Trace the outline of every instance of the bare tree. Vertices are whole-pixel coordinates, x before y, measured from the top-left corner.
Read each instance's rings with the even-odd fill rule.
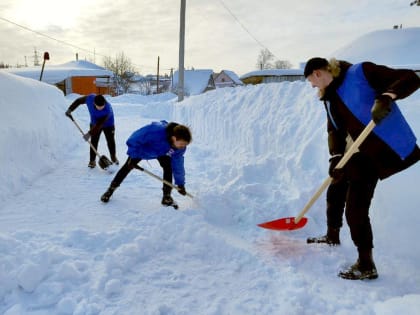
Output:
[[[1,69],[5,68],[9,68],[10,66],[8,64],[4,64],[4,63],[2,60],[0,63],[0,67]]]
[[[130,86],[131,79],[135,74],[135,70],[133,65],[130,59],[126,56],[125,56],[124,52],[120,52],[113,60],[111,57],[104,57],[103,66],[107,69],[114,72],[116,84],[117,84],[117,89],[118,93],[126,93]]]
[[[274,57],[274,56],[267,48],[261,50],[257,60],[257,65],[256,63],[257,68],[261,70],[266,69],[272,69],[273,67],[272,63],[271,65],[271,61]]]
[[[273,62],[271,61],[273,60],[275,56],[266,48],[261,50],[257,60],[257,68],[261,70],[268,69],[289,69],[293,66],[292,65],[289,61],[285,60],[277,60]]]
[[[292,68],[292,64],[289,61],[285,60],[277,60],[274,64],[274,68],[277,69],[290,69]]]

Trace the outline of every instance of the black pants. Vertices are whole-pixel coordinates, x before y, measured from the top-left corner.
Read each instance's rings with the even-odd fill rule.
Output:
[[[117,173],[111,183],[111,187],[118,187],[135,166],[142,160],[140,159],[136,159],[128,157],[128,158],[124,164]],[[172,183],[172,175],[173,177],[171,159],[169,156],[162,156],[157,158],[160,165],[163,169],[163,179],[171,183]],[[171,187],[163,183],[163,195],[170,195],[171,191],[172,191],[172,187]]]
[[[111,157],[115,157],[116,153],[115,134],[115,128],[116,127],[113,126],[109,127],[105,127],[100,130],[95,134],[91,136],[91,142],[94,148],[97,150],[98,145],[100,136],[103,130],[106,139],[109,152],[111,156]],[[96,154],[92,148],[90,148],[90,161],[95,161],[96,157]],[[92,124],[91,127],[92,129]]]
[[[362,250],[373,248],[373,237],[369,214],[369,210],[376,186],[379,179],[371,160],[366,156],[360,153],[356,153],[348,162],[344,169],[343,178],[339,181],[333,181],[327,191],[327,223],[329,227],[338,228],[342,226],[342,218],[345,207],[346,219],[350,229],[352,239],[357,248]]]

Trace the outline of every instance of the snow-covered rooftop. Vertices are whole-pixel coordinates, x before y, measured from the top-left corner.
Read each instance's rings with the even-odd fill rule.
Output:
[[[67,78],[77,76],[82,77],[86,76],[107,77],[113,77],[113,72],[106,69],[88,61],[79,60],[81,61],[72,61],[59,65],[49,65],[47,60],[46,64],[45,62],[44,71],[42,77],[42,81],[51,84],[55,84],[64,80]],[[42,66],[37,66],[35,67],[13,68],[8,68],[3,70],[17,75],[34,79],[39,80],[41,74]]]

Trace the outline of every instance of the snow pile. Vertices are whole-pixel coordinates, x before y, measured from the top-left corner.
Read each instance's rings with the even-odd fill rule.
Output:
[[[416,65],[419,67],[420,63],[420,34],[420,27],[413,27],[414,28],[380,30],[368,33],[357,39],[333,53],[332,57],[339,59],[347,60],[354,63],[366,60],[381,64],[393,66]]]
[[[78,315],[115,314],[176,315],[195,314],[212,315],[243,314],[281,315],[362,314],[417,314],[420,306],[419,271],[420,249],[417,240],[417,228],[420,215],[417,183],[420,172],[420,163],[400,174],[379,183],[371,209],[375,247],[374,254],[380,277],[374,281],[345,281],[336,276],[338,270],[354,262],[356,253],[346,226],[342,230],[340,247],[308,246],[305,242],[306,237],[323,233],[325,229],[325,196],[321,197],[308,213],[308,223],[303,229],[292,232],[273,232],[257,228],[256,223],[297,214],[326,177],[328,163],[325,111],[307,82],[290,82],[222,89],[191,97],[180,103],[169,94],[160,100],[131,95],[109,98],[115,111],[117,152],[121,162],[125,160],[125,141],[134,130],[153,120],[173,120],[189,125],[193,132],[193,141],[186,154],[187,190],[196,197],[192,200],[174,193],[182,211],[160,207],[161,183],[143,173],[132,171],[107,205],[98,200],[114,176],[98,168],[92,170],[87,168],[89,148],[64,112],[77,95],[63,96],[58,90],[39,82],[0,73],[1,105],[1,152],[0,213],[0,313],[7,315],[73,314]],[[398,103],[416,134],[420,136],[420,91]],[[82,105],[73,114],[84,130],[88,125],[88,111]],[[162,173],[156,161],[142,162],[143,166],[158,175]],[[103,155],[108,153],[103,137],[98,149]]]
[[[0,78],[2,93],[0,104],[1,111],[0,120],[0,145],[1,149],[0,162],[2,169],[0,176],[0,202],[14,194],[23,190],[22,182],[29,186],[41,174],[47,173],[57,167],[64,158],[68,150],[74,146],[75,138],[68,138],[71,126],[63,123],[63,112],[67,105],[60,90],[52,86],[33,80],[20,77],[4,72],[0,72]]]

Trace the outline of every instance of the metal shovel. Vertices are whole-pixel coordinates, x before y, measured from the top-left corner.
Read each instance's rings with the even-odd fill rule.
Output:
[[[300,213],[294,218],[294,217],[283,218],[271,221],[258,224],[258,226],[268,229],[277,230],[293,230],[301,228],[307,223],[307,218],[303,217],[319,197],[326,188],[327,188],[333,179],[329,176],[322,184]],[[357,151],[359,147],[362,143],[367,137],[376,125],[372,119],[362,132],[344,155],[336,166],[335,168],[338,169],[343,168],[353,154]]]
[[[87,141],[92,149],[99,158],[98,163],[101,168],[105,170],[107,170],[109,166],[111,166],[113,163],[104,155],[100,155],[93,145],[88,139]],[[78,124],[72,116],[71,119],[76,126],[82,134],[83,136],[84,134],[84,133],[80,126]]]

